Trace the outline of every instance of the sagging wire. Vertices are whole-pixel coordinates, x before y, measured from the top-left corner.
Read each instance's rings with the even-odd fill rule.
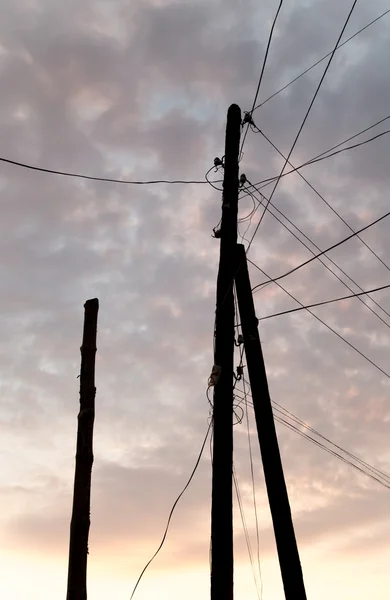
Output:
[[[250,195],[252,199],[254,208],[245,220],[239,221],[239,223],[245,222],[248,218],[249,222],[243,234],[240,233],[241,242],[242,244],[245,240],[249,245],[249,240],[245,237],[249,230],[252,223],[252,220],[257,211],[262,204],[256,197],[253,193],[249,191],[249,188],[243,188],[243,192],[244,191],[248,193],[245,195]],[[256,202],[257,200],[257,204],[256,206]]]
[[[223,156],[221,160],[218,156],[214,160],[214,165],[208,171],[205,176],[207,182],[215,189],[223,193],[223,185],[221,189],[213,184],[218,183],[222,181],[222,185],[224,180],[219,180],[215,182],[211,182],[208,176],[210,172],[214,169],[215,173],[219,172],[224,169],[225,166],[224,161],[225,157]],[[247,221],[253,215],[256,210],[256,204],[252,195],[253,206],[251,211],[246,215],[238,219],[238,223],[242,223]],[[220,240],[221,234],[221,229],[222,217],[218,223],[213,229],[212,237]],[[239,188],[243,188],[243,187],[247,182],[246,174],[242,173],[239,178]]]
[[[157,549],[153,555],[146,564],[142,570],[137,580],[130,596],[130,600],[132,600],[140,582],[145,572],[154,560],[161,550],[166,540],[172,517],[177,505],[192,481],[200,463],[206,443],[209,434],[212,427],[212,420],[208,426],[200,451],[196,460],[195,465],[185,485],[173,504],[170,512],[168,516],[167,522],[161,542]]]
[[[262,571],[260,557],[260,545],[259,526],[257,509],[256,494],[255,481],[254,477],[253,456],[250,432],[249,416],[248,405],[247,393],[246,388],[246,381],[244,375],[242,379],[243,383],[244,401],[245,405],[246,421],[247,432],[249,452],[252,487],[252,491],[254,511],[255,519],[256,531],[257,553],[257,559],[260,582],[261,590],[261,598],[263,594],[263,588]]]
[[[262,585],[259,590],[254,564],[253,553],[250,538],[246,521],[242,499],[238,481],[236,471],[233,463],[233,478],[237,499],[238,504],[246,542],[247,547],[251,565],[257,595],[259,600],[261,600],[262,596]]]
[[[223,166],[223,162],[224,156],[222,160],[217,157],[214,160],[214,162],[213,166],[209,169],[205,175],[206,182],[212,187],[218,191],[222,192],[224,188],[220,188],[213,184],[219,183],[223,183],[223,180],[210,181],[209,176],[210,172],[214,170],[214,173],[218,173]]]
[[[238,307],[237,292],[235,287],[234,291],[235,309],[235,322],[237,341],[235,339],[235,345],[240,348],[240,362],[237,368],[237,374],[235,377],[236,381],[235,385],[241,381],[244,392],[244,398],[238,396],[240,403],[244,402],[244,409],[242,409],[246,417],[246,424],[248,441],[250,465],[252,488],[252,492],[254,511],[256,530],[257,554],[257,562],[260,585],[260,599],[263,595],[263,588],[262,573],[260,557],[260,545],[259,526],[257,509],[254,474],[252,445],[251,442],[250,433],[249,416],[246,383],[244,372],[245,365],[243,364],[244,346],[244,339],[241,325],[238,318]]]

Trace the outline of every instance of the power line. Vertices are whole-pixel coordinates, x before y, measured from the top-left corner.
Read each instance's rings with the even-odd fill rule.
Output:
[[[245,380],[243,377],[243,386],[245,401],[245,406],[246,422],[248,442],[250,465],[252,488],[252,493],[256,530],[257,554],[258,569],[259,573],[261,590],[261,598],[262,596],[263,590],[262,573],[260,557],[260,545],[259,526],[257,509],[256,494],[254,475],[253,457],[251,440],[249,422],[249,415]]]
[[[372,125],[353,135],[311,159],[305,162],[291,170],[283,173],[282,177],[289,175],[298,171],[304,167],[309,165],[315,162],[319,162],[317,159],[321,157],[327,158],[333,156],[329,153],[355,138],[372,129],[387,120],[390,119],[390,115],[378,121]],[[251,184],[254,186],[261,186],[261,188],[266,187],[278,179],[278,176],[274,176],[260,181],[255,184]],[[375,136],[363,142],[359,145],[363,145],[370,142],[375,140],[379,136]],[[354,145],[353,146],[344,148],[343,150],[347,151],[358,146]],[[255,126],[258,131],[264,135],[262,131]]]
[[[335,457],[336,457],[353,468],[375,481],[386,488],[390,490],[390,485],[385,482],[381,479],[370,473],[361,467],[355,464],[344,457],[335,451],[329,448],[317,440],[316,440],[307,434],[303,432],[297,427],[290,423],[284,419],[275,415],[274,417],[276,421],[286,426],[294,431],[306,439],[310,441],[324,450]]]
[[[337,444],[325,436],[281,405],[275,401],[273,401],[276,410],[283,413],[293,420],[307,429],[316,435],[329,443],[336,448],[340,450],[371,471],[379,475],[385,479],[390,485],[390,475],[379,469],[370,464]]]
[[[390,489],[390,475],[372,465],[335,443],[292,413],[276,402],[272,401],[274,411],[280,413],[284,418],[274,415],[275,420],[287,426],[295,432],[304,437],[334,456],[340,459],[344,462],[381,484]],[[302,426],[351,458],[357,462],[360,466],[356,465],[351,461],[299,429],[296,425]],[[252,403],[248,400],[248,404],[253,407]],[[286,418],[291,419],[293,423],[286,420]],[[251,397],[250,393],[246,394]]]
[[[208,426],[208,428],[197,459],[195,465],[187,482],[175,501],[173,505],[169,514],[166,527],[160,544],[156,551],[151,558],[144,567],[141,572],[134,587],[129,600],[133,600],[132,599],[139,584],[145,572],[152,562],[156,557],[162,548],[166,539],[171,520],[175,509],[178,503],[185,492],[189,486],[192,480],[199,465],[205,446],[213,421],[211,420]]]
[[[358,0],[354,0],[353,4],[342,28],[341,32],[327,64],[310,103],[303,120],[294,140],[285,162],[272,191],[270,197],[253,235],[248,246],[247,251],[248,252],[264,217],[265,213],[272,198],[277,188],[279,182],[287,165],[291,155],[295,147],[313,106],[332,61],[338,45],[345,30]]]
[[[332,157],[345,151],[354,149],[364,145],[388,134],[390,130],[385,131],[380,133],[364,141],[333,152],[319,158],[315,158],[310,160],[303,164],[300,168],[304,166],[311,165],[321,161]],[[294,169],[292,172],[297,171]]]
[[[263,77],[271,43],[275,26],[284,0],[280,0],[280,2],[272,24],[268,39],[265,53],[261,70],[257,87],[251,111],[250,111],[249,115],[253,115],[252,114],[255,108],[256,103],[259,93]],[[242,153],[243,147],[245,142],[249,127],[249,121],[248,123],[241,146],[240,153]]]
[[[323,156],[327,152],[324,152],[318,157],[313,158],[290,170],[285,172],[282,176],[276,176],[259,181],[256,185],[261,185],[261,188],[269,185],[279,179],[288,175],[298,172],[299,175],[301,175],[300,170],[305,167],[327,159],[344,152],[357,148],[373,141],[390,133],[390,130],[387,130],[362,142],[343,148],[339,150]],[[256,131],[261,134],[272,144],[270,141],[260,129],[256,127]],[[283,154],[278,150],[279,154],[285,158]],[[291,163],[288,159],[287,163],[291,165]]]
[[[269,207],[268,209],[269,213],[296,239],[314,256],[316,255],[313,249],[309,246],[290,229]],[[276,211],[319,251],[321,251],[320,247],[316,244],[290,219],[272,203],[269,204]],[[320,257],[318,261],[351,292],[355,294],[354,290]],[[364,292],[363,288],[349,275],[330,257],[326,256],[327,259],[362,292]],[[366,307],[385,325],[390,328],[389,323],[384,319],[368,304],[359,296],[358,297],[359,301]],[[390,313],[385,310],[374,298],[368,296],[368,298],[390,318]],[[265,199],[262,193],[257,190],[261,197]],[[259,204],[264,203],[258,200]],[[271,283],[270,280],[267,284]],[[251,195],[254,195],[250,192]]]
[[[304,433],[291,423],[282,419],[282,418],[275,414],[275,419],[294,428],[294,430],[304,436],[318,445],[328,452],[339,458],[351,466],[358,469],[367,476],[373,478],[378,482],[390,489],[390,476],[386,473],[378,469],[337,444],[333,442],[328,438],[297,417],[292,413],[277,403],[273,402],[273,409],[287,418],[291,418],[293,422],[304,427],[316,435],[329,443],[334,447],[338,449],[360,464],[359,468],[350,461],[336,452],[322,444],[307,434]],[[253,406],[253,404],[249,402],[249,404]]]
[[[244,400],[245,409],[246,423],[248,445],[249,453],[250,467],[252,486],[252,493],[256,531],[257,553],[257,562],[260,585],[260,596],[262,599],[263,593],[263,588],[262,573],[260,557],[260,544],[259,527],[256,497],[256,491],[254,473],[253,456],[250,431],[249,418],[246,390],[246,382],[243,376],[243,370],[244,366],[243,363],[244,345],[241,345],[240,352],[240,365],[241,373],[240,377],[242,378],[245,402]],[[235,304],[236,327],[240,327],[237,322],[238,318],[238,303],[236,290],[234,290]],[[235,383],[235,388],[239,380],[238,377]]]
[[[386,285],[369,290],[329,300],[315,303],[276,313],[259,318],[259,320],[265,320],[271,318],[288,314],[311,308],[325,305],[352,298],[360,297],[360,296],[372,293],[386,289],[390,288],[390,284]]]
[[[334,329],[314,313],[308,308],[306,308],[307,312],[308,312],[318,321],[327,328],[356,352],[385,376],[390,379],[390,375],[380,367],[372,360]],[[290,297],[302,307],[305,306],[294,296],[289,292],[278,282],[275,283],[281,289]],[[269,277],[267,273],[252,261],[250,259],[246,259],[267,277]],[[273,281],[270,277],[269,279],[269,283]]]
[[[339,147],[372,129],[376,127],[389,119],[390,119],[390,115],[387,116],[379,120],[373,124],[367,127],[355,134],[349,137],[342,142],[339,143],[327,150],[317,155],[312,159],[309,162],[331,152]],[[368,140],[366,141],[372,141],[370,140],[372,139]]]
[[[283,91],[302,77],[331,55],[332,51],[325,55],[305,70],[292,80],[263,101],[254,108],[253,112],[265,104],[270,100]],[[390,13],[390,8],[371,21],[348,38],[344,42],[337,46],[337,50],[338,50],[358,35],[375,23],[385,16]]]
[[[315,306],[319,306],[344,299],[357,297],[361,303],[381,321],[386,327],[390,328],[390,324],[378,314],[370,305],[365,302],[361,296],[365,295],[389,317],[390,315],[376,300],[369,295],[371,290],[366,291],[351,277],[331,258],[327,256],[325,257],[349,279],[355,286],[361,290],[361,293],[354,292],[352,288],[320,258],[318,259],[320,263],[346,287],[352,294],[344,297],[308,306],[301,305],[301,308],[290,311],[284,311],[287,313],[306,308],[311,308]],[[270,209],[268,209],[272,216],[308,250],[315,256],[314,251],[302,240]],[[271,203],[272,207],[296,229],[302,235],[319,250],[321,249],[296,225],[273,204]],[[262,319],[270,318],[273,316],[279,316],[279,312],[278,315],[268,315]],[[264,285],[272,283],[272,279],[264,283]],[[254,263],[250,261],[256,268],[260,268]],[[254,198],[253,194],[250,192],[248,193]],[[258,207],[262,203],[259,201]],[[241,237],[244,239],[244,233]],[[248,230],[250,222],[246,230]],[[388,286],[384,286],[384,290]],[[264,196],[259,192],[262,197]],[[376,289],[371,292],[377,291]]]
[[[332,206],[304,176],[298,171],[298,174],[315,193],[332,211],[350,230],[352,233],[354,230],[344,218]],[[359,236],[357,236],[358,238],[366,247],[386,268],[390,273],[390,268],[372,248]],[[283,154],[275,145],[261,130],[256,127],[259,132],[281,156],[285,159],[285,157]],[[350,148],[356,147],[363,144],[373,140],[377,138],[386,133],[390,133],[390,131],[386,131],[386,132],[359,144],[351,147]],[[289,164],[295,169],[294,165],[289,161]],[[316,161],[314,159],[308,163],[315,162]],[[328,156],[332,156],[337,153],[335,153]]]
[[[240,491],[235,468],[233,464],[233,479],[237,498],[241,519],[244,531],[245,538],[249,556],[253,575],[256,588],[257,595],[259,600],[261,600],[262,596],[261,588],[259,591],[258,583],[255,570],[254,565],[253,553],[251,545],[250,538],[246,522],[244,510]]]
[[[264,58],[262,67],[255,96],[252,107],[251,113],[253,113],[259,93],[262,81],[267,60],[272,39],[275,26],[281,9],[283,4],[283,0],[280,0],[280,2],[272,24],[268,40]]]
[[[208,182],[201,180],[156,180],[141,181],[131,180],[127,180],[87,175],[76,173],[50,169],[36,166],[0,157],[0,162],[6,163],[26,169],[50,174],[82,179],[96,181],[120,184],[135,185],[169,184],[205,184]]]
[[[355,237],[359,234],[386,218],[390,215],[390,211],[389,211],[371,223],[353,233],[325,250],[320,252],[304,262],[285,273],[269,281],[260,283],[253,288],[252,287],[252,291],[262,286],[271,282],[274,283],[301,269],[303,267],[307,265],[321,256],[340,246],[351,239]]]

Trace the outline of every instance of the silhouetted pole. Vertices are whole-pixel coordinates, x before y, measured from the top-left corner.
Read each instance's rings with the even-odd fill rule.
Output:
[[[220,374],[214,390],[214,407],[213,416],[214,424],[211,526],[211,600],[233,600],[233,525],[232,492],[233,438],[232,424],[233,420],[233,381],[234,359],[234,311],[233,288],[237,235],[238,191],[238,161],[241,123],[241,111],[237,105],[231,105],[228,111],[226,131],[222,212],[219,271],[217,280],[214,364]]]
[[[237,244],[237,251],[238,267],[235,280],[247,364],[264,472],[266,485],[271,512],[286,600],[305,600],[306,596],[298,549],[292,519],[288,495],[284,477],[268,386],[265,367],[258,329],[258,321],[256,317],[247,264],[245,249],[243,245]]]
[[[87,600],[87,567],[88,539],[90,523],[90,507],[91,477],[93,461],[93,431],[95,411],[95,365],[97,326],[97,320],[99,305],[98,299],[86,300],[85,307],[83,338],[81,350],[80,393],[80,410],[78,416],[77,444],[72,515],[70,530],[67,600]]]

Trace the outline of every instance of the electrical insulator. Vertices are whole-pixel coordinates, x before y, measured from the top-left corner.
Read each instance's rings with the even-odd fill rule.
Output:
[[[208,387],[212,387],[216,385],[217,384],[220,377],[221,371],[221,367],[217,365],[213,365],[212,371],[208,381]]]
[[[236,370],[237,370],[237,378],[242,378],[243,374],[244,367],[241,365],[239,366],[238,366]]]
[[[247,123],[250,125],[254,125],[254,122],[252,117],[250,113],[251,112],[245,112],[244,115],[245,115],[243,121],[242,120],[242,125],[244,125]]]

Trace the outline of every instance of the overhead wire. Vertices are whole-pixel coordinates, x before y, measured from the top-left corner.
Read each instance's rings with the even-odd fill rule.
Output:
[[[302,437],[310,441],[327,452],[358,471],[375,481],[384,487],[390,490],[390,485],[388,484],[378,477],[370,473],[361,467],[355,464],[335,451],[329,448],[324,444],[303,432],[297,427],[285,419],[275,415],[274,417],[276,421],[286,426],[291,429]]]
[[[345,151],[351,150],[362,146],[386,135],[390,133],[390,130],[386,130],[368,139],[363,141],[335,151],[331,153],[321,157],[313,158],[304,163],[301,167],[311,165],[326,159],[330,158],[339,154]],[[290,172],[295,172],[295,168]]]
[[[205,175],[205,179],[208,184],[216,190],[221,192],[223,191],[222,188],[219,188],[213,184],[216,183],[221,183],[222,181],[223,180],[219,180],[215,182],[211,182],[208,177],[209,173],[214,169],[217,173],[219,169],[213,165],[207,172]]]
[[[350,137],[327,150],[322,152],[321,153],[288,171],[284,172],[281,177],[282,178],[299,171],[303,168],[320,161],[320,160],[325,160],[333,156],[338,153],[331,154],[332,151],[371,129],[377,126],[390,118],[390,115],[389,115]],[[381,134],[372,137],[358,144],[352,145],[342,149],[339,153],[353,149],[371,142],[382,136],[382,132]],[[254,184],[251,185],[255,186],[261,186],[261,189],[275,182],[280,176],[277,175],[272,177],[261,180]],[[388,131],[384,131],[383,135],[389,133]]]
[[[241,371],[240,379],[236,379],[235,386],[241,381],[242,381],[244,392],[244,402],[246,421],[250,468],[252,485],[252,495],[254,511],[256,532],[257,562],[258,573],[260,582],[260,597],[263,597],[263,585],[261,564],[260,555],[260,546],[259,525],[257,509],[256,494],[255,482],[254,475],[253,456],[250,432],[249,417],[246,394],[246,383],[244,373],[243,357],[244,353],[244,344],[239,342],[240,358],[240,364],[239,364]],[[234,288],[235,312],[235,320],[238,335],[241,328],[241,337],[242,335],[242,330],[241,325],[238,324],[238,302],[236,286]]]
[[[302,72],[288,83],[279,89],[256,106],[254,107],[253,112],[265,104],[290,86],[314,68],[322,62],[332,54],[332,51],[331,51],[325,55]],[[388,9],[371,21],[363,27],[357,31],[343,42],[337,46],[337,51],[365,30],[385,16],[390,13],[390,9]]]
[[[259,318],[259,321],[268,319],[300,311],[333,303],[353,298],[355,298],[372,293],[385,290],[390,288],[390,284],[382,286],[365,291],[344,296],[303,306],[272,314]]]
[[[202,457],[203,453],[212,424],[212,419],[210,422],[198,456],[194,467],[184,487],[176,499],[170,511],[164,533],[161,542],[156,551],[150,559],[146,564],[142,570],[131,593],[130,600],[133,598],[137,588],[145,572],[152,562],[156,557],[162,548],[166,539],[173,514],[178,503],[185,492],[188,488],[198,468],[200,461]]]
[[[256,573],[254,565],[253,553],[250,538],[246,521],[242,499],[235,468],[233,463],[233,480],[235,489],[242,523],[248,552],[249,556],[258,599],[261,600],[262,596],[261,587],[259,590],[259,585],[257,580]]]
[[[318,191],[303,174],[298,171],[297,172],[301,178],[315,193],[350,230],[352,233],[354,230],[349,224],[329,202]],[[390,273],[390,268],[376,252],[359,236],[357,236],[358,238],[369,251],[374,255],[376,259],[380,261]],[[270,144],[279,154],[281,157],[285,159],[285,157],[283,154],[268,137],[263,131],[256,127],[259,132]],[[372,140],[376,139],[382,135],[386,133],[390,133],[390,130],[370,139]],[[363,143],[353,146],[354,148],[367,142],[361,142]],[[290,166],[295,168],[293,164],[289,161]],[[337,153],[334,153],[329,156],[332,156]],[[308,164],[312,164],[310,160]]]
[[[320,153],[308,161],[306,162],[309,163],[329,153],[359,136],[376,127],[381,124],[390,119],[390,115],[389,115],[377,121],[373,124],[367,127],[355,134],[340,142],[329,149]],[[371,141],[376,138],[371,138],[364,143],[366,143]]]
[[[274,415],[274,419],[279,422],[290,427],[296,433],[307,439],[339,459],[381,484],[390,489],[390,475],[383,471],[375,467],[339,445],[335,443],[295,415],[280,404],[272,400],[273,411],[280,413],[283,416]],[[320,442],[298,428],[301,426],[303,427],[349,457],[347,458],[331,448]],[[253,403],[248,400],[248,405],[253,408]],[[354,460],[359,465],[355,465],[350,459]],[[251,399],[251,394],[247,392],[247,396]],[[288,421],[285,419],[289,419],[293,422]]]
[[[327,328],[351,348],[355,351],[363,358],[373,366],[380,372],[388,378],[390,379],[390,375],[383,369],[361,351],[338,332],[329,325],[308,308],[304,309],[309,313],[318,321]],[[276,284],[281,289],[290,297],[302,307],[304,307],[303,303],[300,301],[277,281]],[[267,277],[269,277],[269,282],[274,282],[267,273],[252,261],[248,257],[247,260]]]
[[[253,287],[252,291],[262,286],[271,282],[274,283],[288,276],[304,267],[325,254],[338,247],[342,245],[359,234],[375,225],[380,222],[386,218],[390,215],[390,211],[383,215],[372,222],[343,239],[317,254],[283,274],[275,278],[270,281],[263,282]]]
[[[313,433],[339,450],[343,452],[350,457],[374,473],[383,477],[390,485],[390,475],[379,469],[355,455],[341,446],[332,441],[317,430],[301,419],[295,415],[290,411],[277,402],[273,400],[274,407],[277,411],[294,420],[299,424]]]
[[[275,176],[259,181],[256,185],[261,185],[262,187],[266,187],[281,178],[297,172],[300,174],[300,170],[305,167],[309,166],[332,157],[339,154],[362,146],[386,135],[390,133],[389,129],[362,142],[343,148],[339,150],[326,155],[325,151],[318,157],[313,158],[292,169],[288,171],[284,172],[282,176]],[[258,133],[263,133],[262,131],[258,130]],[[285,158],[281,152],[279,153]],[[287,162],[291,165],[290,161]]]
[[[246,424],[248,444],[249,452],[250,466],[252,489],[252,494],[254,511],[255,519],[256,533],[257,553],[257,561],[260,581],[261,591],[261,597],[263,594],[263,590],[262,571],[260,557],[260,544],[259,525],[257,508],[256,493],[254,474],[253,456],[251,438],[250,434],[249,415],[248,406],[245,377],[243,377],[243,385],[246,420]]]
[[[238,220],[238,224],[241,224],[251,220],[252,217],[256,211],[256,204],[255,200],[253,196],[251,196],[253,205],[251,210],[248,214],[243,217],[240,217]]]
[[[248,252],[264,217],[269,203],[272,199],[275,192],[293,151],[297,143],[303,129],[306,123],[312,108],[320,90],[323,82],[329,69],[338,45],[351,17],[358,0],[354,0],[348,15],[342,28],[341,32],[327,64],[321,77],[305,115],[296,135],[288,154],[279,176],[275,183],[268,201],[252,236],[246,252]]]
[[[320,247],[309,237],[290,219],[279,209],[272,203],[269,204],[274,209],[268,208],[269,213],[296,239],[314,256],[317,256],[313,249],[309,246],[284,223],[273,211],[274,210],[278,213],[311,244],[318,250],[321,252]],[[325,255],[325,258],[332,264],[362,292],[365,290],[343,269],[329,256]],[[347,282],[346,282],[319,256],[318,261],[351,292],[355,292]],[[389,328],[390,324],[384,319],[368,304],[358,294],[359,301],[365,306],[380,320]],[[390,313],[383,308],[375,299],[368,296],[371,301],[390,318]],[[266,200],[262,193],[256,188],[262,199]],[[263,201],[257,201],[263,205]],[[270,280],[267,285],[272,282]]]
[[[259,94],[262,81],[268,57],[270,47],[273,36],[274,29],[284,0],[280,0],[279,5],[274,18],[273,21],[268,38],[265,52],[261,70],[256,91],[251,110],[249,114],[251,116],[255,108],[256,102]],[[249,121],[241,144],[240,152],[240,156],[244,146],[248,131],[249,127]]]
[[[119,179],[97,176],[93,176],[77,173],[40,167],[2,157],[0,157],[0,162],[6,163],[12,165],[26,169],[49,174],[94,181],[131,185],[137,185],[168,184],[205,184],[207,181],[199,180],[147,180],[143,181]]]
[[[259,529],[256,501],[254,477],[252,450],[250,441],[249,422],[248,410],[246,405],[245,410],[247,422],[249,441],[249,446],[251,470],[252,484],[252,490],[254,506],[256,531],[257,549],[257,555],[258,575],[260,583],[258,583],[254,566],[254,560],[250,537],[246,523],[245,514],[240,492],[238,480],[234,465],[233,466],[233,477],[240,513],[245,535],[246,542],[257,593],[259,599],[261,600],[263,593],[263,586],[260,556]],[[236,343],[239,347],[239,353],[240,357],[239,366],[243,370],[243,358],[244,348],[240,343]],[[235,314],[236,323],[238,316],[238,305],[236,292],[234,288]],[[235,378],[234,391],[239,381],[244,380],[243,375]]]
[[[233,426],[242,423],[244,416],[245,410],[239,405],[241,404],[236,402],[236,398],[234,394],[235,389],[242,376],[241,373],[243,369],[243,359],[244,349],[242,345],[235,340],[235,345],[238,346],[239,354],[239,364],[237,368],[237,374],[233,373],[234,378],[233,391],[233,413],[237,419],[235,423],[233,421]],[[234,319],[237,324],[238,320],[238,304],[236,290],[235,285],[233,285],[233,289],[234,307],[235,310],[234,315]],[[241,417],[238,416],[237,411],[239,408],[242,413]]]

